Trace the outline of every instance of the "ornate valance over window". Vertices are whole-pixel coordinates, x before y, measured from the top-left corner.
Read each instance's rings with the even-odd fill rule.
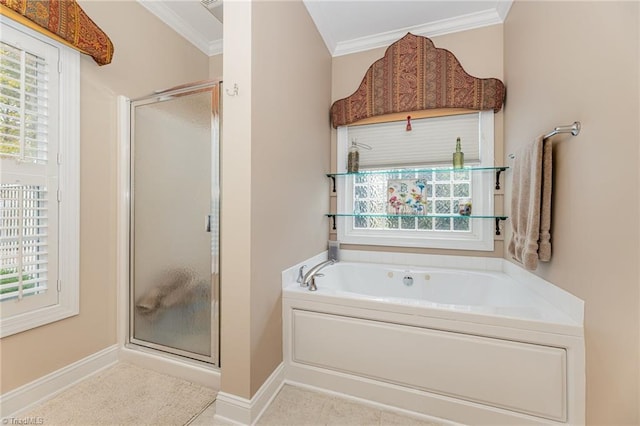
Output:
[[[358,89],[349,97],[336,101],[331,108],[331,119],[334,127],[351,124],[357,121],[376,116],[399,113],[438,109],[492,110],[497,113],[502,107],[505,96],[505,87],[501,81],[495,78],[479,79],[466,73],[455,56],[448,50],[435,47],[430,39],[409,33],[388,47],[383,58],[379,59],[370,66]]]
[[[100,65],[110,64],[113,54],[113,44],[106,34],[91,20],[75,0],[0,0],[0,13],[29,27],[91,56]]]

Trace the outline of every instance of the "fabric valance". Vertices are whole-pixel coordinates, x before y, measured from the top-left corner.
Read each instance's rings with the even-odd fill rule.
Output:
[[[458,108],[473,110],[488,110],[499,111],[502,107],[505,96],[505,86],[500,80],[493,78],[480,79],[466,73],[455,56],[448,50],[435,47],[430,38],[408,34],[388,47],[383,57],[372,64],[367,71],[358,89],[350,96],[335,102],[332,106],[330,112],[333,127],[351,124],[362,119],[389,114],[433,109]]]
[[[0,12],[10,18],[17,20],[35,30],[64,43],[92,57],[100,65],[110,64],[114,49],[110,39],[88,16],[75,0],[0,0]]]

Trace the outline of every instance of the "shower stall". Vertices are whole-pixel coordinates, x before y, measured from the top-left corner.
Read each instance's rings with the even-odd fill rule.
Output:
[[[129,254],[128,344],[219,366],[219,188],[220,84],[216,81],[183,86],[130,102]]]

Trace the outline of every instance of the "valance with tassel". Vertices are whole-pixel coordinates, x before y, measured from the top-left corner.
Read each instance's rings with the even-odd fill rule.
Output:
[[[497,113],[502,107],[505,96],[505,86],[500,80],[493,78],[480,79],[466,73],[455,56],[448,50],[435,47],[430,39],[409,33],[388,47],[383,57],[372,64],[367,71],[358,89],[350,96],[335,102],[332,106],[330,112],[333,127],[343,126],[373,117],[398,113],[441,109],[456,110],[492,110]]]
[[[0,0],[0,13],[58,41],[63,43],[81,52],[89,55],[100,65],[105,65],[111,62],[114,49],[110,39],[88,16],[75,0]]]

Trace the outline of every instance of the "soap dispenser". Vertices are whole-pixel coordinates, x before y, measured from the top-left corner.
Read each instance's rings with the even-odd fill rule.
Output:
[[[359,168],[359,155],[358,146],[355,139],[354,139],[349,149],[348,156],[348,160],[347,171],[350,173],[354,173],[358,172]]]
[[[456,149],[454,153],[453,154],[453,168],[455,169],[459,169],[463,168],[464,164],[464,154],[461,150],[461,141],[460,137],[458,137],[456,143]]]

